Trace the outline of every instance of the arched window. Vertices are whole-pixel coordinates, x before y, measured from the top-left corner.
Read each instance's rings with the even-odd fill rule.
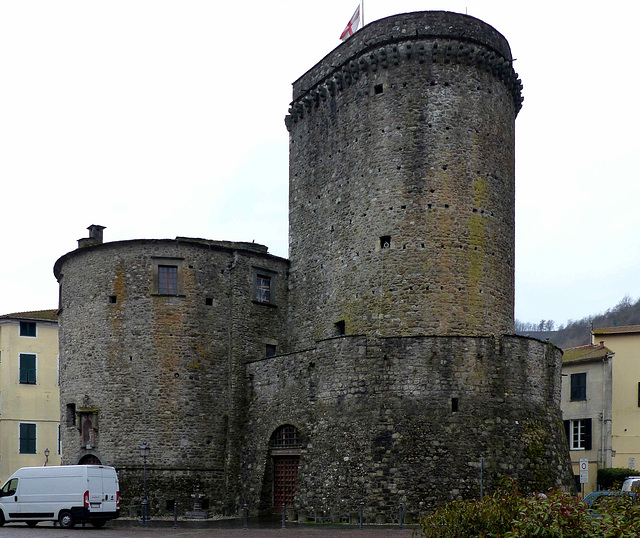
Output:
[[[78,465],[102,465],[101,461],[96,455],[92,454],[87,454],[81,458],[78,463]]]
[[[271,449],[288,448],[295,448],[300,447],[300,437],[298,429],[292,425],[283,425],[276,429],[271,438]]]

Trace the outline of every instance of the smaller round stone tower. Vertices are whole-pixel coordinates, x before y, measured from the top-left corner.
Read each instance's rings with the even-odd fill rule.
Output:
[[[120,476],[124,511],[137,508],[142,495],[142,461],[137,448],[146,441],[152,449],[147,462],[152,513],[161,513],[176,500],[182,512],[192,505],[192,496],[197,489],[218,513],[235,499],[235,476],[240,465],[241,424],[245,394],[244,361],[286,350],[285,333],[287,260],[270,255],[263,245],[183,238],[159,240],[102,241],[102,227],[91,226],[91,237],[79,241],[79,248],[59,258],[53,271],[60,284],[59,334],[60,347],[61,431],[64,464],[97,463],[115,466]]]
[[[472,17],[444,12],[426,12],[399,15],[368,24],[293,84],[293,102],[286,122],[290,133],[290,251],[293,324],[301,341],[308,342],[339,333],[385,336],[427,335],[499,335],[513,330],[514,279],[514,122],[522,102],[520,81],[513,69],[510,47],[504,37],[486,23]]]

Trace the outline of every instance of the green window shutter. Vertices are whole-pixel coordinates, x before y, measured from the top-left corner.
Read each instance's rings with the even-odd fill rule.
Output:
[[[22,384],[36,384],[36,355],[32,354],[20,354],[19,381]]]
[[[20,454],[36,454],[36,424],[28,424],[20,423]]]

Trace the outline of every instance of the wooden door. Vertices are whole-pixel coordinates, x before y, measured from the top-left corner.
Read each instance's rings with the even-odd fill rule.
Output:
[[[283,503],[290,507],[293,505],[297,480],[298,465],[299,461],[299,456],[295,455],[288,455],[284,456],[274,456],[274,492],[273,501],[275,510],[281,510]]]

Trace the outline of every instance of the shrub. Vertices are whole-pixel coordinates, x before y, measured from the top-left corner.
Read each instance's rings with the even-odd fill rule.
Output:
[[[621,489],[622,484],[627,477],[631,476],[635,476],[639,474],[639,472],[633,469],[625,468],[607,468],[597,470],[597,482],[601,489]]]
[[[532,536],[547,537],[582,538],[586,537],[601,538],[612,538],[637,537],[640,526],[640,504],[635,496],[625,495],[610,497],[595,510],[589,510],[581,500],[557,490],[544,495],[523,496],[513,481],[507,478],[493,496],[485,496],[481,501],[454,501],[438,509],[432,514],[420,520],[420,531],[415,531],[417,535],[432,538],[528,538]]]

